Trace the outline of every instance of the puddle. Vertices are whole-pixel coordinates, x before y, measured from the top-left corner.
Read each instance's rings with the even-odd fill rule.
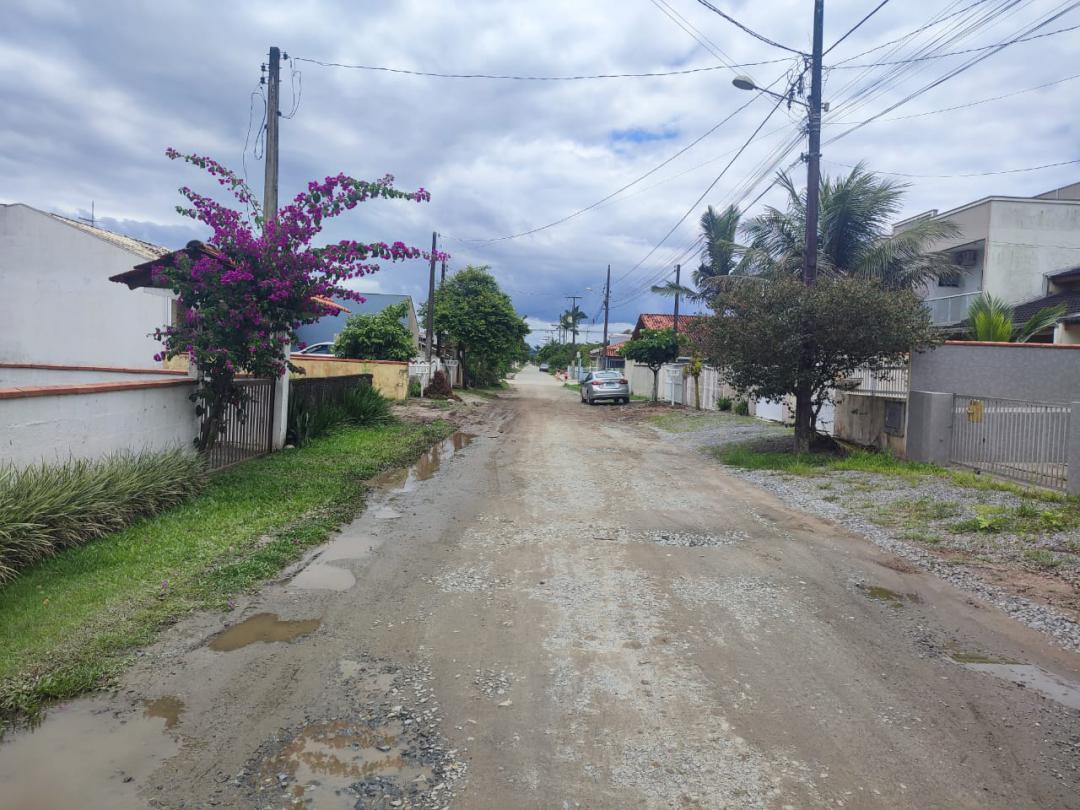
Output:
[[[436,474],[443,464],[467,446],[477,437],[473,434],[458,431],[440,443],[433,446],[422,455],[415,464],[406,470],[395,470],[378,476],[374,482],[377,487],[390,490],[396,493],[407,493],[415,490],[419,482],[429,480]]]
[[[235,650],[257,642],[288,642],[312,632],[320,627],[321,619],[292,620],[279,620],[276,613],[259,613],[223,631],[214,637],[207,646],[212,650],[226,652]]]
[[[967,652],[952,652],[949,657],[957,663],[966,664],[1015,664],[1016,662],[1001,658],[994,658],[981,653]]]
[[[1011,663],[1003,663],[963,662],[965,668],[980,672],[988,673],[1002,679],[1022,685],[1070,708],[1080,710],[1080,684],[1066,680],[1037,666]]]
[[[429,779],[432,773],[430,768],[410,762],[406,755],[402,723],[395,720],[376,728],[347,721],[334,721],[314,723],[305,727],[277,754],[265,762],[262,769],[263,781],[277,784],[306,806],[321,808],[351,808],[369,805],[365,802],[357,805],[358,798],[367,796],[370,789],[376,789],[379,797],[396,798],[407,795],[409,787]]]
[[[173,696],[164,696],[154,700],[146,701],[144,711],[145,717],[165,719],[165,729],[172,729],[178,722],[185,709],[184,702]]]
[[[373,511],[373,517],[380,520],[398,519],[404,515],[391,507],[385,505]]]
[[[894,607],[900,607],[907,603],[921,603],[921,599],[916,593],[900,593],[881,586],[858,585],[859,588],[867,597]]]
[[[162,762],[177,753],[179,746],[170,734],[164,733],[170,718],[164,714],[138,713],[118,714],[97,700],[84,700],[51,709],[44,723],[35,730],[12,733],[0,745],[0,805],[15,810],[144,810],[146,802],[139,799],[137,792]]]
[[[305,589],[314,589],[340,591],[348,590],[356,584],[355,576],[347,569],[333,565],[315,563],[305,568],[290,581],[290,585]]]

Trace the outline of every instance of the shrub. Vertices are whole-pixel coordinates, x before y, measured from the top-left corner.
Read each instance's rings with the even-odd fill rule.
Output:
[[[372,386],[366,385],[346,393],[343,400],[342,405],[345,420],[355,425],[361,426],[383,424],[391,420],[390,402],[384,397]]]
[[[336,403],[313,404],[300,397],[290,397],[288,406],[286,443],[298,447],[304,446],[311,440],[324,434],[336,425],[346,420],[347,416],[343,406]]]
[[[24,468],[0,467],[0,584],[13,579],[20,571],[49,556],[118,530],[140,518],[155,514],[173,506],[199,491],[205,483],[206,471],[202,458],[189,451],[177,449],[163,452],[120,453],[98,460],[74,460],[55,465],[44,463]]]
[[[730,411],[732,408],[732,399],[727,397],[719,397],[717,401],[717,407],[719,411]]]
[[[429,398],[446,399],[454,395],[447,376],[442,370],[437,370],[432,377],[431,381],[424,391],[424,396]]]
[[[743,399],[739,399],[734,404],[734,413],[738,415],[749,416],[749,404],[747,400]]]
[[[408,397],[413,398],[419,398],[422,394],[422,387],[419,379],[414,378],[409,380],[408,393]]]

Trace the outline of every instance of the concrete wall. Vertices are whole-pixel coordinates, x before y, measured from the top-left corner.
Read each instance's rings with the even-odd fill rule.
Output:
[[[1046,294],[1045,275],[1076,265],[1080,244],[1080,203],[1073,201],[1053,201],[995,200],[991,204],[991,218],[984,281],[986,290],[1010,303],[1018,303]]]
[[[834,412],[833,435],[845,441],[890,452],[901,458],[906,455],[906,435],[894,435],[885,432],[885,415],[887,402],[899,402],[906,409],[906,399],[866,396],[845,392],[838,392]]]
[[[128,369],[88,366],[53,366],[37,364],[20,365],[0,362],[0,389],[25,386],[43,386],[111,381],[183,378],[187,375],[182,372],[172,373],[156,369]]]
[[[39,389],[34,396],[11,391],[0,391],[0,462],[24,466],[42,461],[57,462],[75,458],[98,458],[117,451],[146,449],[159,450],[175,447],[190,448],[199,428],[189,397],[195,383],[186,379],[162,379],[150,381],[132,381],[95,384],[116,389],[91,391],[84,386],[57,386],[56,392],[65,390],[70,393],[47,393],[48,389]]]
[[[913,355],[911,363],[911,391],[946,392],[970,396],[1064,403],[1076,400],[1080,391],[1080,346],[1040,344],[1006,344],[949,342],[934,350]]]
[[[322,358],[313,356],[293,354],[290,359],[293,364],[304,369],[307,377],[328,377],[369,373],[373,375],[373,386],[384,396],[391,399],[406,399],[408,395],[408,362],[351,360],[336,358]]]
[[[153,355],[160,350],[160,344],[148,335],[157,327],[170,323],[170,292],[154,290],[129,290],[126,286],[109,281],[109,276],[125,271],[147,259],[24,205],[0,205],[0,336],[0,361],[154,367]]]

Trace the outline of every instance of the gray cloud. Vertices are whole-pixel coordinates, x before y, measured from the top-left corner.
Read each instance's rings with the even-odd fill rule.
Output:
[[[714,64],[716,60],[650,3],[552,1],[538,5],[470,0],[450,4],[313,2],[275,5],[254,2],[158,4],[19,0],[6,4],[0,56],[9,67],[0,77],[0,198],[69,214],[94,206],[104,221],[134,235],[175,246],[200,233],[174,212],[178,185],[212,188],[198,173],[162,158],[165,146],[208,153],[239,170],[249,121],[249,103],[268,45],[278,44],[295,57],[426,70],[542,74],[652,71]],[[326,237],[397,238],[425,247],[438,229],[457,269],[467,263],[490,264],[521,312],[546,323],[556,319],[567,294],[584,294],[588,315],[597,312],[606,264],[616,276],[614,320],[629,324],[640,311],[667,311],[672,302],[642,292],[695,233],[697,211],[640,270],[622,278],[686,210],[766,113],[762,100],[621,199],[533,236],[488,244],[455,240],[498,236],[540,226],[605,196],[684,146],[749,98],[732,87],[728,70],[680,77],[556,83],[444,80],[329,68],[295,61],[296,80],[286,65],[283,105],[292,105],[292,80],[303,85],[297,116],[282,122],[282,197],[297,193],[309,179],[343,171],[367,178],[393,172],[403,187],[425,186],[434,194],[431,204],[371,203],[328,227]],[[828,173],[865,158],[871,168],[928,175],[1002,170],[1075,158],[1078,81],[953,113],[871,125],[826,149]],[[1054,80],[1070,73],[1079,36],[1074,33],[1014,46],[897,111],[933,110]],[[1079,174],[1066,168],[1025,174],[951,179],[912,179],[906,213],[951,207],[990,194],[1032,194],[1067,183]],[[807,48],[810,11],[806,2],[772,0],[768,3],[728,2],[724,8],[781,42]],[[906,33],[949,5],[890,3],[833,53],[836,61]],[[785,55],[746,36],[690,0],[671,0],[672,5],[736,61],[756,61]],[[723,207],[798,125],[784,110],[766,128],[778,130],[749,149],[705,201]],[[879,110],[963,60],[957,57],[927,63],[912,77],[856,111],[836,110],[846,120]],[[388,266],[360,287],[426,296],[426,265]],[[1052,6],[1046,1],[1010,15],[1003,14],[960,47],[996,42]],[[836,0],[827,6],[827,42],[867,12],[862,0]],[[837,103],[855,72],[836,71],[827,78],[826,97]],[[748,68],[759,83],[773,80],[788,64]],[[252,185],[261,189],[262,165],[247,152]]]

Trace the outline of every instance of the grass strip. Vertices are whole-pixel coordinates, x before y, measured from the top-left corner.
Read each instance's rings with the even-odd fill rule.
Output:
[[[300,449],[285,451],[252,461],[215,476],[201,494],[172,509],[77,548],[73,548],[24,571],[18,579],[0,588],[0,733],[8,723],[36,718],[47,701],[69,698],[102,685],[122,669],[133,650],[152,641],[157,631],[195,609],[227,607],[230,595],[257,586],[357,514],[363,506],[367,479],[386,469],[410,463],[428,446],[452,433],[453,425],[441,420],[423,426],[398,422],[377,426],[340,428]]]

